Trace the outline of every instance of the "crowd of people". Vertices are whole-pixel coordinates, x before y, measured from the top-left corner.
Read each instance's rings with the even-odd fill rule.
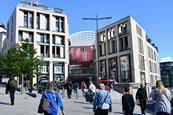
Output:
[[[78,90],[81,89],[83,96],[85,96],[86,100],[90,97],[89,102],[93,104],[93,109],[94,115],[108,115],[108,113],[112,111],[112,99],[110,93],[111,86],[100,83],[99,87],[96,87],[93,82],[90,81],[87,85],[83,80],[80,84],[76,82],[68,82],[65,84],[58,85],[54,82],[50,82],[48,83],[46,88],[42,92],[42,96],[41,98],[38,112],[40,113],[44,113],[46,115],[58,115],[58,107],[60,108],[62,115],[64,115],[64,108],[63,103],[61,99],[62,95],[64,96],[65,88],[67,91],[67,95],[69,99],[71,99],[72,93],[76,94],[76,99],[78,94]],[[146,110],[147,102],[153,100],[156,115],[171,115],[171,104],[170,102],[172,98],[170,91],[166,88],[164,86],[162,81],[158,80],[156,83],[156,87],[153,90],[149,95],[147,95],[146,88],[144,84],[140,84],[140,88],[137,90],[135,99],[141,108],[141,114],[144,115],[146,114]],[[125,88],[124,86],[124,93],[122,96],[122,112],[126,115],[133,115],[133,113],[135,106],[135,102],[134,98],[132,94],[132,89],[130,86],[126,86]],[[15,95],[15,91],[17,86],[17,82],[14,78],[10,78],[6,86],[6,93],[10,92],[10,97],[11,105],[14,105]],[[46,105],[45,103],[47,98],[48,102]],[[87,98],[87,92],[89,96]]]

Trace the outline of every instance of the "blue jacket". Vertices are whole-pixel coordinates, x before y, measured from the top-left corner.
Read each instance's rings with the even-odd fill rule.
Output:
[[[111,97],[108,91],[104,90],[101,90],[97,92],[94,99],[93,106],[93,111],[96,111],[97,108],[101,108],[103,103],[104,99],[106,98],[106,99],[104,103],[106,103],[110,105],[111,108],[112,106],[112,102]],[[108,94],[107,99],[106,96],[107,94]]]
[[[62,101],[59,94],[60,93],[49,91],[50,90],[46,91],[43,93],[42,98],[48,98],[50,103],[49,102],[48,115],[58,115],[58,105],[60,107],[61,111],[64,111],[64,109]]]

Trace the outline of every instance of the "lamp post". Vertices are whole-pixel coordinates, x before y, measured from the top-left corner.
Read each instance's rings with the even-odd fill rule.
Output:
[[[98,50],[99,52],[98,42],[99,44],[98,40],[99,42],[98,38],[99,40],[98,35],[98,23],[100,20],[111,19],[113,18],[111,17],[98,17],[96,13],[96,17],[94,18],[82,18],[82,20],[89,20],[94,21],[92,20],[96,21],[96,49],[97,59],[96,63],[97,62],[98,71],[97,72],[97,82],[98,84],[99,74],[99,70],[100,72],[99,65],[99,54]]]

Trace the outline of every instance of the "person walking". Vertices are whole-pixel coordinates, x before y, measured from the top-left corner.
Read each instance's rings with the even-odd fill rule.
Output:
[[[105,85],[101,83],[100,86],[100,90],[96,93],[93,103],[93,107],[94,115],[108,115],[108,112],[112,110],[112,102],[111,97],[108,91],[105,90]]]
[[[11,105],[14,105],[15,97],[15,91],[17,87],[17,81],[13,78],[15,77],[11,77],[8,82],[7,85],[7,91],[11,92],[10,93],[10,97]]]
[[[60,96],[56,89],[56,87],[54,83],[53,82],[49,82],[48,85],[47,89],[43,94],[41,99],[47,98],[49,102],[49,104],[48,111],[43,113],[45,114],[43,115],[58,115],[58,107],[60,107],[61,113],[63,115],[64,115],[64,107]]]
[[[90,103],[92,103],[96,93],[96,87],[91,80],[90,83],[89,87],[88,92],[90,96]]]
[[[81,83],[81,88],[83,96],[84,96],[85,92],[85,91],[87,88],[86,84],[83,80]]]
[[[139,101],[141,109],[141,111],[142,115],[145,115],[145,112],[147,100],[147,95],[146,91],[145,86],[144,84],[140,84],[140,87],[137,91],[136,96],[136,100]]]
[[[153,101],[154,99],[155,103],[155,109],[156,115],[171,115],[171,102],[170,104],[171,99],[171,95],[170,91],[166,88],[164,86],[162,81],[160,80],[159,79],[156,83],[156,88],[154,92],[151,97]]]
[[[72,92],[72,83],[70,82],[66,84],[67,93],[69,100],[71,98]]]
[[[125,115],[133,115],[133,113],[135,105],[133,97],[130,93],[130,87],[128,86],[124,88],[124,92],[126,93],[122,96],[122,111],[123,111]]]

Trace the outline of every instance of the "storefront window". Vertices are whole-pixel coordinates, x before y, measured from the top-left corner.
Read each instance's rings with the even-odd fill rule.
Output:
[[[132,80],[131,81],[130,70],[130,64],[129,60],[130,62],[129,55],[125,55],[127,56],[121,56],[120,59],[120,67],[121,81],[124,82],[131,82]]]

